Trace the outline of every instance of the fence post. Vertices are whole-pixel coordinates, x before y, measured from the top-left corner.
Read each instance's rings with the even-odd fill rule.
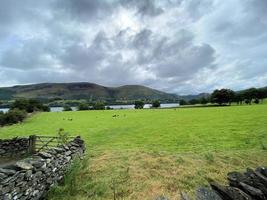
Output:
[[[36,135],[33,135],[29,136],[29,153],[32,154],[36,153]]]

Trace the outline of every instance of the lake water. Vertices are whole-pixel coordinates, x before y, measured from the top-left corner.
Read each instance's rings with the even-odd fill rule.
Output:
[[[121,109],[134,109],[134,105],[112,105],[108,106],[116,110]],[[167,103],[165,104],[161,104],[161,108],[170,108],[177,107],[180,105],[177,103]],[[61,112],[63,111],[63,107],[51,107],[51,112]],[[6,108],[0,108],[0,111],[3,111],[4,113],[8,111],[10,109]],[[149,104],[145,104],[144,107],[146,109],[150,108],[153,105]],[[72,110],[76,111],[77,109],[76,107],[72,107]]]

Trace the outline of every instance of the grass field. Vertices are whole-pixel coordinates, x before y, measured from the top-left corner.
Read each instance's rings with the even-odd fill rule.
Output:
[[[114,199],[114,195],[119,199],[153,199],[158,196],[165,195],[171,199],[179,199],[180,191],[185,191],[193,195],[194,191],[198,186],[207,185],[207,180],[212,179],[222,182],[226,182],[226,173],[232,170],[244,170],[248,167],[254,167],[267,164],[267,104],[259,105],[222,107],[146,110],[126,110],[90,111],[51,113],[42,113],[34,115],[23,123],[0,129],[1,138],[7,138],[35,134],[56,135],[58,128],[63,128],[73,135],[81,135],[86,142],[87,150],[86,157],[82,163],[75,165],[76,170],[67,177],[65,185],[55,188],[50,194],[50,199]]]

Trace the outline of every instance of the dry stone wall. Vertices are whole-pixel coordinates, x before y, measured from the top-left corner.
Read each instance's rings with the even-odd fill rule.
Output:
[[[245,173],[236,172],[232,172],[228,174],[229,185],[221,185],[215,182],[211,181],[210,183],[211,189],[205,188],[199,188],[196,192],[196,200],[267,200],[267,167],[259,167],[255,170],[249,169],[249,167]],[[182,193],[181,198],[183,200],[191,200],[185,193]]]
[[[27,199],[35,200],[43,198],[51,186],[61,180],[75,157],[79,157],[83,155],[85,148],[84,142],[79,136],[65,145],[61,145],[55,148],[53,148],[45,152],[40,152],[28,158],[21,160],[10,166],[4,168],[0,168],[0,200],[7,200],[11,199],[18,200],[29,200]]]
[[[12,138],[14,139],[10,139],[2,140],[0,138],[0,158],[3,157],[15,157],[22,156],[28,153],[29,149],[29,138]]]

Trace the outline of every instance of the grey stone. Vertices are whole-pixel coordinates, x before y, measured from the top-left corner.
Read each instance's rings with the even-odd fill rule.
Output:
[[[28,180],[30,179],[32,175],[32,171],[31,170],[27,170],[27,171],[24,176],[25,176],[25,179]]]
[[[56,147],[54,148],[53,148],[57,153],[61,153],[65,151],[65,149],[57,147]]]
[[[202,188],[197,189],[196,196],[196,200],[222,200],[220,196],[212,190],[206,188],[200,187]]]
[[[19,162],[16,162],[15,166],[21,169],[28,170],[34,169],[32,168],[34,167],[30,164],[22,161],[17,161]]]
[[[15,170],[9,169],[0,168],[0,173],[3,173],[7,175],[13,175],[17,172]]]
[[[249,194],[253,197],[257,199],[263,199],[263,200],[265,199],[264,195],[261,190],[258,189],[253,187],[241,182],[240,185],[242,187],[243,191],[247,193],[248,194]]]
[[[218,184],[215,182],[211,182],[210,184],[212,188],[222,199],[237,200],[252,200],[252,198],[247,194],[241,190],[237,188],[228,186],[222,186]]]
[[[0,173],[0,179],[3,179],[7,177],[7,175],[3,173]]]
[[[36,168],[40,168],[46,163],[41,161],[40,161],[36,160],[38,161],[32,161],[31,164]]]
[[[52,158],[53,156],[51,154],[44,152],[40,152],[37,154],[43,158]]]
[[[83,143],[82,143],[78,145],[67,145],[52,149],[51,149],[46,152],[41,152],[26,159],[19,161],[14,165],[12,165],[8,168],[0,169],[0,199],[4,199],[4,194],[6,199],[13,199],[24,200],[28,199],[35,200],[39,200],[43,195],[48,190],[50,186],[57,184],[64,176],[71,163],[72,155],[84,151]],[[20,149],[20,151],[24,153],[27,152],[28,144],[24,142],[29,140],[21,140],[15,139],[12,143],[9,141],[5,141],[5,146],[0,141],[0,149],[4,149],[6,151],[6,155],[8,154],[13,155],[8,149]],[[161,200],[168,200],[166,198]]]

